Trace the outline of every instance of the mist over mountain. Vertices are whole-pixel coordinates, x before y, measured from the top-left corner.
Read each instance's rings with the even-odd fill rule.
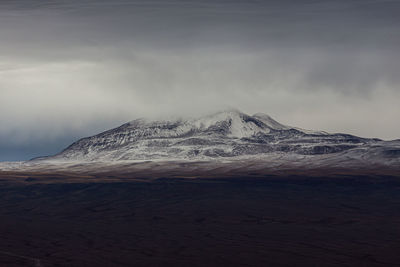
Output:
[[[266,114],[258,113],[251,116],[234,109],[215,113],[210,115],[188,119],[177,118],[168,120],[159,120],[137,119],[97,135],[81,139],[75,142],[56,155],[34,159],[28,164],[89,164],[94,163],[106,166],[110,164],[117,164],[125,162],[162,161],[218,162],[229,161],[251,162],[256,161],[265,166],[273,166],[277,169],[287,166],[303,169],[311,166],[318,167],[345,167],[357,169],[374,166],[400,167],[400,141],[383,141],[379,139],[363,138],[343,133],[329,133],[321,131],[315,131],[284,125],[276,121]]]
[[[130,0],[48,0],[44,1],[20,0],[2,0],[0,4],[0,55],[0,160],[24,160],[37,156],[55,153],[78,137],[88,136],[138,117],[161,117],[165,115],[188,115],[195,116],[233,106],[248,113],[264,112],[287,124],[333,132],[343,132],[365,137],[376,137],[387,140],[400,138],[399,109],[400,29],[400,2],[385,0],[326,0],[322,1],[292,0],[237,1],[233,0],[176,1]]]
[[[400,0],[19,0],[0,0],[0,238],[0,266],[83,266],[87,267],[166,266],[214,267],[229,266],[318,266],[331,267],[354,266],[400,266],[400,104]]]

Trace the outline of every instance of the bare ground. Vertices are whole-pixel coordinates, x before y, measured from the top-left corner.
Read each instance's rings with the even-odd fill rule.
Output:
[[[299,175],[275,176],[265,174],[224,176],[196,173],[179,178],[177,172],[170,176],[167,172],[152,176],[142,174],[116,173],[85,175],[66,173],[38,173],[0,172],[0,266],[335,266],[400,266],[400,179],[395,176],[377,176],[341,175],[333,177]]]

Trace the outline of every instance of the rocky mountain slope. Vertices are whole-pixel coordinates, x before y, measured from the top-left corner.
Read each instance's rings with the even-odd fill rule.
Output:
[[[151,121],[143,119],[134,120],[119,127],[94,136],[81,139],[71,145],[57,155],[39,159],[49,161],[77,161],[84,162],[103,161],[110,162],[130,160],[202,160],[252,158],[262,159],[263,158],[287,160],[296,160],[313,159],[321,161],[330,161],[343,162],[347,158],[367,160],[389,164],[398,164],[400,156],[400,141],[387,142],[377,139],[369,139],[341,133],[331,134],[325,132],[311,131],[283,125],[266,115],[261,113],[251,116],[235,110],[230,110],[198,118],[190,119],[178,119],[163,121]]]

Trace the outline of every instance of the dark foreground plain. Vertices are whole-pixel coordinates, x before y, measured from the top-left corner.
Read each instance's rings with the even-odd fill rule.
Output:
[[[400,266],[400,178],[393,176],[353,176],[349,175],[336,177],[272,176],[247,177],[243,175],[234,177],[210,177],[135,179],[125,175],[123,179],[104,176],[82,176],[70,174],[53,174],[0,172],[0,266],[331,266]]]

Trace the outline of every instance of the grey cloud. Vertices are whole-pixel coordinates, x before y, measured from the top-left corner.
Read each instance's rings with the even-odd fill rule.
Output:
[[[0,99],[0,149],[5,156],[21,146],[21,155],[30,150],[38,155],[58,151],[70,140],[97,132],[141,116],[156,117],[167,115],[195,115],[232,106],[247,112],[267,112],[284,123],[308,128],[351,133],[369,137],[400,138],[400,128],[397,122],[400,113],[396,99],[400,99],[399,79],[400,59],[400,20],[397,15],[400,10],[400,3],[396,1],[341,0],[337,1],[235,1],[231,0],[203,1],[54,1],[2,0],[0,6]]]

